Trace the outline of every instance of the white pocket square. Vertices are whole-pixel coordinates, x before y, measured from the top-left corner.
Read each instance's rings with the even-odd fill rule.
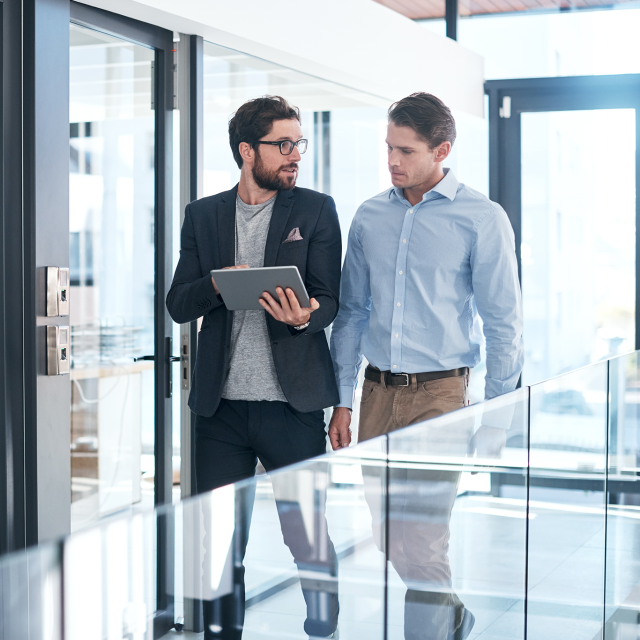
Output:
[[[299,227],[295,227],[297,228],[292,229],[287,237],[283,242],[283,244],[286,243],[294,242],[296,241],[303,240],[303,238],[300,233]]]

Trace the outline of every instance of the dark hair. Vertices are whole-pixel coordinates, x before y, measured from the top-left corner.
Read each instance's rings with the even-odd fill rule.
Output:
[[[298,108],[291,105],[283,98],[279,96],[266,95],[246,102],[233,114],[229,122],[229,141],[234,158],[239,168],[242,168],[243,161],[239,151],[239,143],[244,142],[250,143],[255,150],[258,141],[270,132],[274,121],[281,120],[296,119],[300,122],[300,112]]]
[[[398,126],[410,127],[422,138],[426,141],[432,150],[443,142],[448,141],[453,145],[456,138],[456,130],[455,121],[449,108],[438,98],[431,94],[418,92],[392,104],[388,111],[388,120]]]

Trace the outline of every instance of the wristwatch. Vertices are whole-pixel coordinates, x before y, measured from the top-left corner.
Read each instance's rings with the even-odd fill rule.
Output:
[[[292,327],[296,330],[300,331],[305,329],[310,325],[310,321],[308,321],[305,323],[300,325],[294,326]]]

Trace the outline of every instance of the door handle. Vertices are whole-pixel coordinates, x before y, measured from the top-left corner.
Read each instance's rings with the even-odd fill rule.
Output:
[[[166,337],[166,351],[167,355],[166,362],[169,364],[181,361],[181,357],[171,355],[172,351],[172,337]],[[172,368],[168,366],[166,370],[165,393],[165,398],[172,398]],[[134,358],[134,362],[143,361],[156,361],[157,359],[155,355],[145,355]]]

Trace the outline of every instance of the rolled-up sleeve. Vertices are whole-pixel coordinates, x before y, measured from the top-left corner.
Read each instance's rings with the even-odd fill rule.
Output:
[[[341,281],[339,310],[333,325],[331,336],[331,352],[340,398],[339,406],[351,408],[359,369],[362,362],[361,339],[369,320],[371,305],[371,296],[369,270],[364,254],[359,234],[359,222],[362,211],[359,209],[351,225]]]
[[[522,336],[523,320],[521,294],[515,250],[515,242],[513,230],[506,214],[500,206],[494,203],[479,222],[476,229],[476,240],[470,255],[473,291],[479,314],[482,319],[487,351],[485,398],[490,399],[515,389],[524,364],[524,349]]]

